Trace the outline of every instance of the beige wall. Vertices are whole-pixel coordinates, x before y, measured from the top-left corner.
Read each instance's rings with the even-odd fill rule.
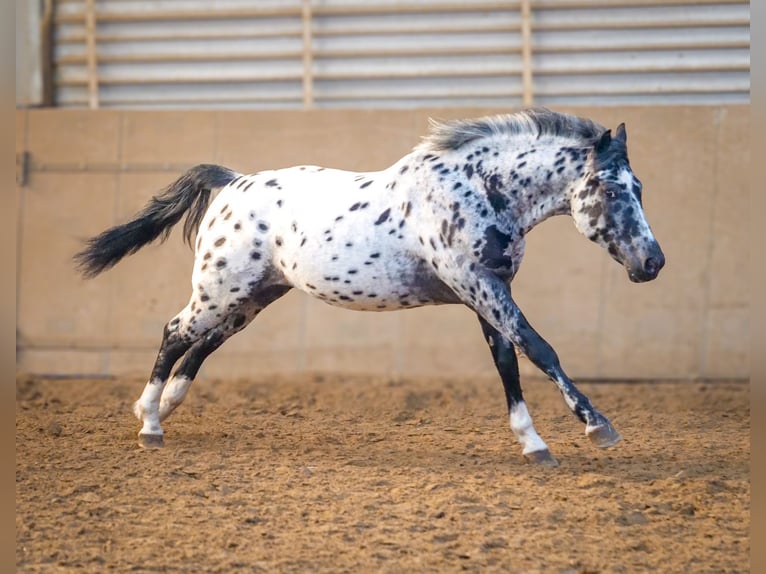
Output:
[[[426,130],[428,116],[444,118],[479,115],[500,110],[442,110],[269,112],[143,112],[43,110],[17,111],[16,148],[30,153],[31,167],[26,185],[17,186],[19,239],[17,311],[18,369],[37,373],[146,375],[151,368],[164,324],[188,299],[192,255],[175,232],[167,244],[146,248],[95,280],[83,281],[72,271],[71,258],[83,239],[129,217],[157,190],[174,180],[183,169],[200,162],[217,162],[244,172],[308,163],[354,170],[381,169],[408,152]],[[623,270],[594,245],[578,235],[568,217],[552,218],[529,235],[527,256],[514,285],[515,297],[533,325],[558,351],[565,369],[578,378],[744,378],[749,376],[749,308],[744,279],[748,268],[748,220],[749,107],[651,107],[562,110],[588,116],[610,127],[626,121],[632,167],[644,183],[645,210],[668,259],[660,279],[640,286],[629,282]],[[265,311],[249,328],[226,343],[203,367],[202,377],[239,377],[272,372],[328,371],[407,375],[490,376],[495,371],[473,313],[457,305],[379,314],[336,310],[294,291]],[[524,359],[523,374],[539,375]]]

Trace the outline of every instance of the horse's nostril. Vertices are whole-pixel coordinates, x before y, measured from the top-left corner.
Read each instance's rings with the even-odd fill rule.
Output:
[[[655,275],[659,270],[661,266],[661,262],[657,259],[653,257],[649,257],[644,263],[644,270],[647,274],[651,275]]]

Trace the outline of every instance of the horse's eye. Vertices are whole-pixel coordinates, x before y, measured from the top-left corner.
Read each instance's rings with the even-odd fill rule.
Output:
[[[616,193],[614,189],[608,188],[606,188],[605,191],[606,196],[611,199],[615,198],[616,197]]]

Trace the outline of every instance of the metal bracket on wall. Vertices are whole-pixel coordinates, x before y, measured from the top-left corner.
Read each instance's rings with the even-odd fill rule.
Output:
[[[16,154],[16,179],[17,185],[23,187],[27,184],[29,175],[30,161],[31,154],[27,151],[23,151]]]

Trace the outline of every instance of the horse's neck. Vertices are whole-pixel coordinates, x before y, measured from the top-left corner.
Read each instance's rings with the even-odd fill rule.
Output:
[[[502,192],[508,203],[507,209],[510,217],[522,235],[551,216],[570,213],[571,197],[573,190],[585,171],[588,158],[586,150],[569,138],[546,137],[542,140],[532,136],[517,136],[509,146],[507,141],[498,140],[488,147],[500,152],[496,157],[493,151],[482,156],[482,172],[487,173],[498,173],[502,180]],[[485,178],[485,190],[489,191]]]

